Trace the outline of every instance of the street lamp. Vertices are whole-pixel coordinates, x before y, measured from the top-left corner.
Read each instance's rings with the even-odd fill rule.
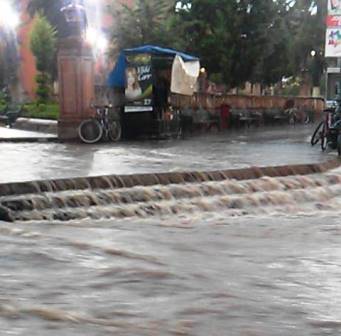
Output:
[[[90,27],[88,27],[86,31],[86,40],[96,52],[100,52],[102,53],[106,51],[109,43],[104,33],[97,29]]]

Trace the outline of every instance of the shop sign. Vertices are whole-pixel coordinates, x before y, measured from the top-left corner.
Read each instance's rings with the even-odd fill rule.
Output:
[[[341,0],[328,0],[328,11],[329,15],[341,15]]]
[[[341,16],[333,16],[329,15],[328,17],[327,15],[327,27],[330,28],[341,27]]]
[[[325,56],[328,57],[341,57],[341,27],[339,28],[328,28],[326,34],[326,41]]]

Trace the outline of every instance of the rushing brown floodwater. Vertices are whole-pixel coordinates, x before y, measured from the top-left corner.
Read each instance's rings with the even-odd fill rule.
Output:
[[[239,182],[229,181],[184,185],[141,187],[129,190],[77,191],[1,198],[1,202],[16,210],[15,215],[19,221],[12,223],[0,223],[0,335],[218,335],[268,336],[273,335],[339,335],[341,330],[341,233],[339,216],[341,207],[341,174],[330,174],[301,177],[271,178]],[[103,216],[109,219],[94,220]],[[114,199],[116,206],[110,206]]]

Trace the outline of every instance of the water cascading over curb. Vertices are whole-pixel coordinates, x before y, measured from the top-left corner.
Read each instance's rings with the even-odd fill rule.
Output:
[[[334,174],[324,175],[324,173],[339,166],[340,162],[336,160],[320,164],[292,165],[269,167],[253,167],[249,168],[206,172],[182,172],[151,174],[119,175],[25,182],[0,184],[0,220],[7,221],[48,220],[60,220],[64,221],[87,218],[99,219],[104,218],[116,218],[145,217],[157,215],[170,215],[200,211],[219,211],[219,209],[229,209],[240,215],[249,213],[248,209],[270,206],[293,206],[300,202],[322,202],[341,194],[341,175]]]

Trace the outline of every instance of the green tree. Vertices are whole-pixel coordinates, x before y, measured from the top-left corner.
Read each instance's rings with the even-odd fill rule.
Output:
[[[290,64],[291,72],[297,77],[301,78],[302,83],[308,84],[309,82],[315,86],[319,86],[325,65],[324,54],[325,30],[325,21],[327,13],[327,2],[320,0],[296,0],[290,11],[290,18],[289,22],[291,38],[289,46],[291,53]]]
[[[48,21],[56,31],[59,38],[66,36],[68,32],[68,27],[63,14],[61,13],[61,9],[63,1],[59,0],[29,0],[27,6],[27,10],[32,19],[37,15],[43,15]],[[52,80],[56,80],[57,76],[57,55],[55,52],[54,61],[51,67],[51,72]]]
[[[202,63],[214,79],[223,82],[230,88],[241,86],[247,81],[262,84],[266,86],[281,82],[283,77],[300,76],[303,68],[310,69],[314,76],[314,81],[318,82],[323,70],[323,50],[325,27],[326,4],[324,0],[183,0],[175,1],[137,0],[134,7],[124,6],[114,13],[117,24],[113,31],[113,43],[118,49],[149,43],[153,43],[186,51],[200,57]],[[317,57],[312,59],[310,55],[311,50],[316,50]]]
[[[112,14],[114,19],[115,25],[113,29],[112,37],[113,53],[116,54],[118,50],[125,48],[146,44],[151,44],[168,45],[170,38],[169,34],[168,19],[173,13],[175,9],[175,5],[176,1],[168,0],[136,0],[134,6],[129,6],[122,4],[118,6],[112,5]]]
[[[27,10],[32,18],[37,14],[40,13],[45,16],[51,25],[55,28],[57,32],[59,37],[64,37],[67,33],[67,25],[64,16],[61,12],[62,2],[61,0],[28,0]]]
[[[33,29],[31,33],[31,37],[30,44],[33,55],[34,54],[36,61],[36,66],[39,73],[36,79],[38,85],[37,92],[38,97],[40,101],[45,102],[47,101],[50,95],[50,89],[51,79],[53,75],[53,68],[55,63],[56,45],[57,40],[56,35],[56,31],[44,16],[40,14],[41,15],[37,15]]]
[[[283,1],[278,0],[276,3],[272,3],[272,9],[264,14],[266,15],[270,15],[272,19],[268,26],[263,27],[267,41],[263,45],[262,51],[258,59],[253,76],[253,82],[261,83],[264,87],[280,82],[285,75],[287,77],[292,75],[292,71],[290,64],[291,51],[289,47],[291,39],[290,30],[288,23],[288,19],[290,14],[290,7],[287,0]]]
[[[247,0],[241,1],[219,0],[190,0],[179,2],[178,8],[180,8],[173,21],[173,25],[177,33],[172,35],[182,37],[182,47],[187,50],[198,55],[209,72],[215,74],[220,74],[224,83],[231,87],[242,85],[246,81],[253,81],[262,79],[263,70],[266,58],[275,58],[275,54],[282,52],[278,42],[273,36],[278,25],[278,3],[271,0]],[[269,74],[266,82],[271,81],[279,77]],[[268,36],[272,29],[274,33]]]
[[[241,0],[237,1],[223,0],[184,0],[179,2],[178,8],[180,9],[173,20],[175,33],[170,36],[182,37],[175,43],[186,50],[197,54],[209,71],[216,77],[216,72],[230,88],[241,85],[246,81],[261,83],[267,86],[281,81],[283,77],[300,76],[303,69],[309,70],[313,75],[314,81],[318,82],[322,74],[324,65],[323,56],[325,32],[326,3],[322,0]],[[313,59],[310,54],[313,49],[317,53]]]

